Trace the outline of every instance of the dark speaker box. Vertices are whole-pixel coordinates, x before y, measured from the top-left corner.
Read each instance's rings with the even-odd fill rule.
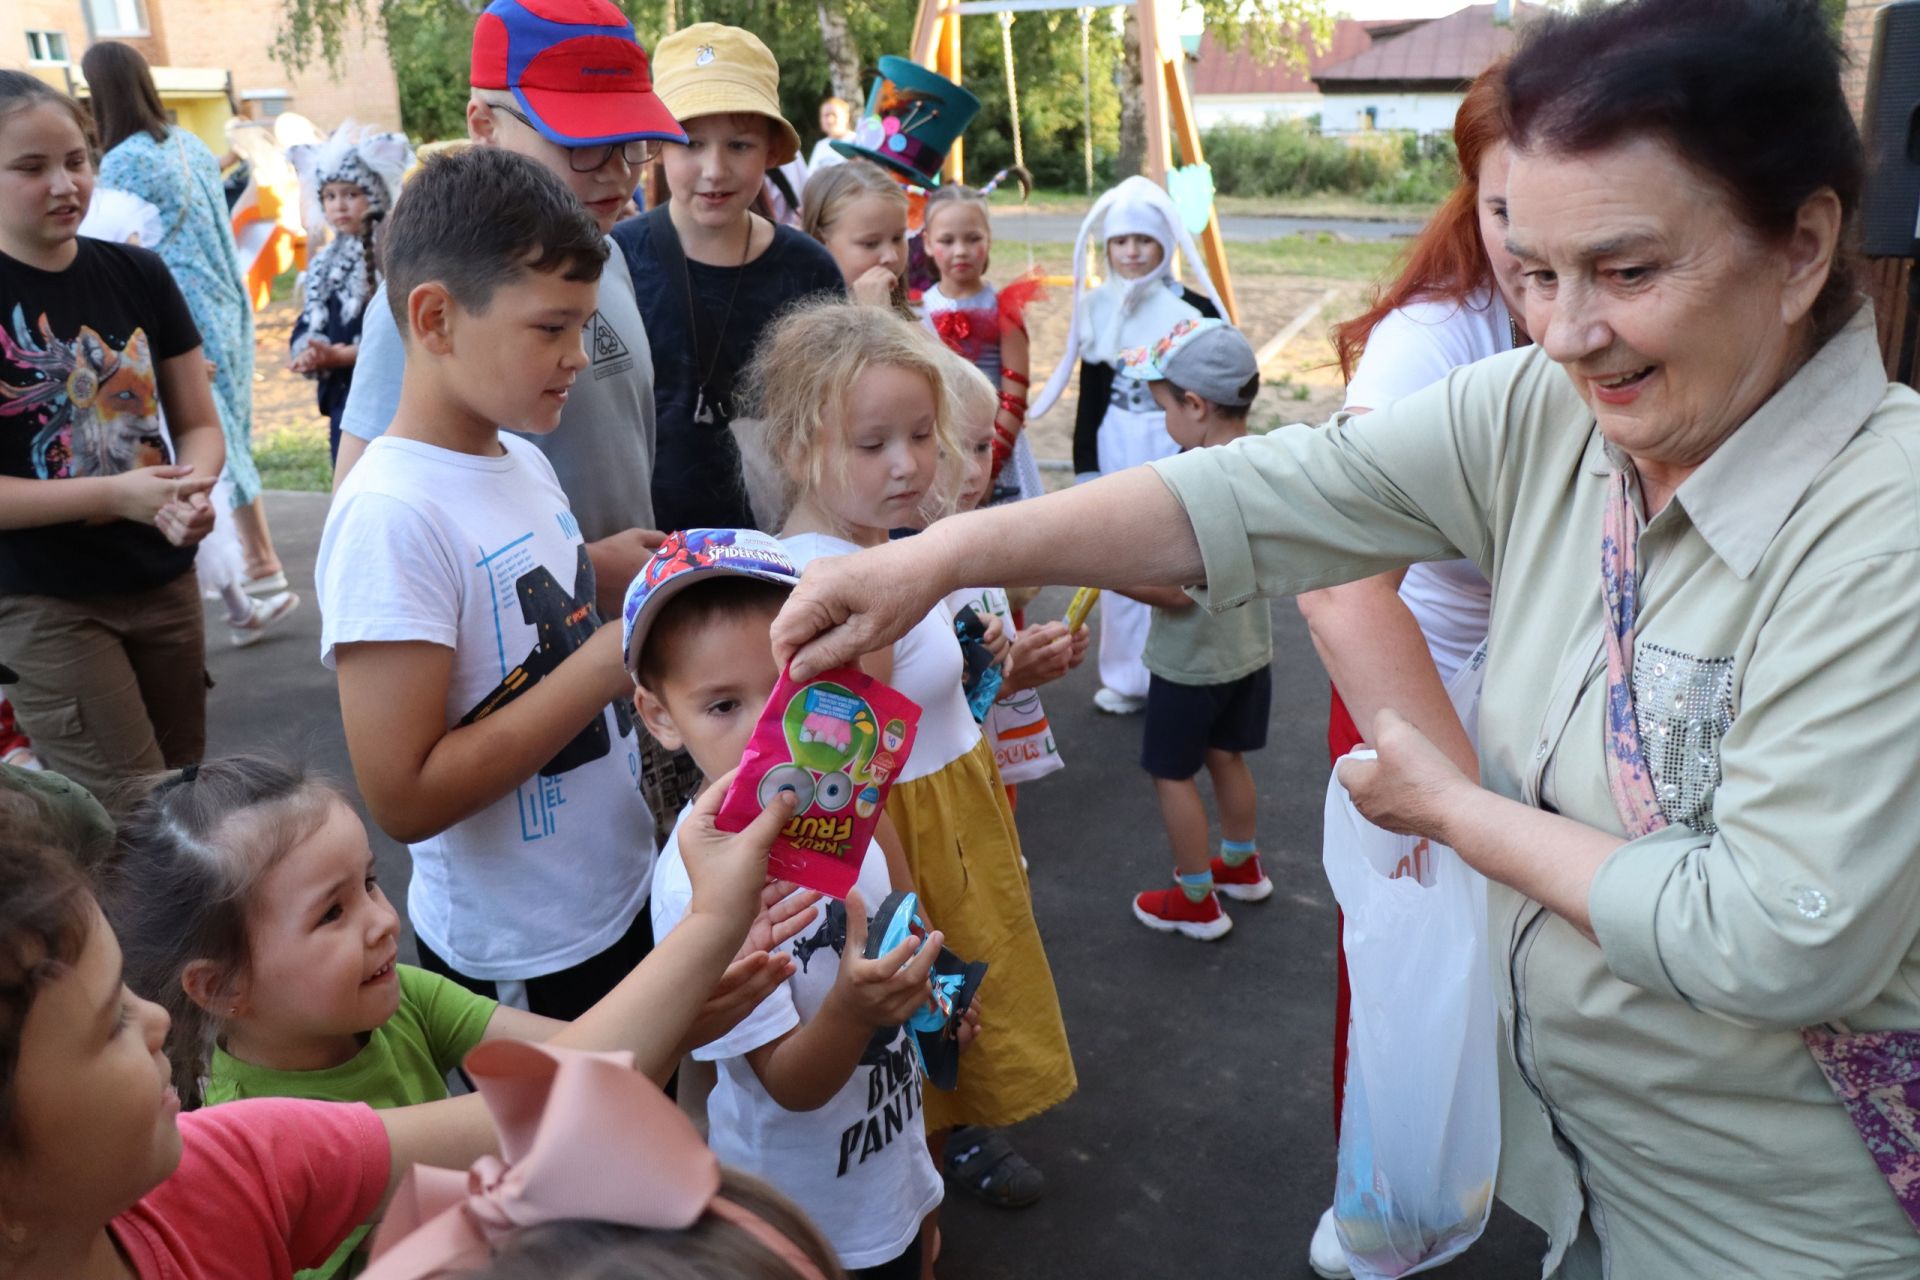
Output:
[[[1920,214],[1920,0],[1898,0],[1881,9],[1876,18],[1863,122],[1868,162],[1868,177],[1861,211],[1864,251],[1869,257],[1907,257],[1914,253]]]

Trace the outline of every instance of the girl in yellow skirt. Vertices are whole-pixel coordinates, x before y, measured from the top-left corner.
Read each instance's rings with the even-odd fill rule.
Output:
[[[868,656],[864,666],[924,708],[917,737],[886,805],[924,914],[958,956],[990,966],[980,994],[981,1034],[963,1057],[958,1087],[950,1093],[929,1090],[924,1101],[931,1148],[939,1161],[947,1132],[956,1126],[1007,1126],[1058,1105],[1078,1087],[1056,992],[1035,920],[1018,837],[989,743],[972,717],[961,688],[963,660],[949,608],[943,603],[889,650]],[[738,428],[756,515],[780,534],[796,564],[885,542],[894,528],[917,527],[949,510],[966,474],[938,339],[886,311],[842,302],[819,302],[790,313],[766,334],[747,376],[755,417]],[[990,1182],[989,1199],[1028,1204],[1039,1195],[1039,1175],[997,1137],[968,1140],[959,1177]]]

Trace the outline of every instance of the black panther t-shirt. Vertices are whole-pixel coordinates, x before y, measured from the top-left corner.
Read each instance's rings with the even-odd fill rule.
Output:
[[[752,527],[754,522],[742,480],[739,454],[728,426],[735,411],[730,389],[753,355],[767,326],[790,306],[825,293],[845,297],[844,281],[831,255],[813,239],[778,223],[771,246],[744,267],[716,267],[688,260],[686,277],[666,268],[652,239],[651,217],[641,215],[615,226],[611,236],[626,255],[653,356],[657,432],[652,497],[657,527],[667,531],[697,527]],[[706,314],[709,332],[719,334],[718,349],[700,351],[689,326],[687,290],[690,283],[694,304]]]
[[[155,369],[159,362],[193,351],[202,342],[187,305],[161,258],[149,250],[80,237],[75,261],[63,271],[47,272],[0,254],[0,475],[51,482],[72,478],[108,476],[170,461],[163,433]],[[33,594],[68,597],[139,592],[169,583],[193,566],[194,548],[174,547],[155,527],[117,520],[0,530],[0,594]]]

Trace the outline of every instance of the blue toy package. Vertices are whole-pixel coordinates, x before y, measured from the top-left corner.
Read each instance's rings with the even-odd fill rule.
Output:
[[[949,1091],[956,1087],[959,1049],[957,1030],[988,969],[984,962],[965,962],[943,946],[930,973],[932,996],[905,1024],[910,1033],[908,1038],[923,1073],[934,1087]],[[918,896],[908,891],[895,891],[881,905],[872,920],[864,953],[866,959],[877,959],[912,937],[924,943],[931,930],[919,912]]]
[[[983,723],[997,699],[1004,682],[1004,672],[985,643],[986,625],[975,608],[970,605],[960,609],[955,618],[955,632],[961,646],[963,658],[963,690],[975,723]]]

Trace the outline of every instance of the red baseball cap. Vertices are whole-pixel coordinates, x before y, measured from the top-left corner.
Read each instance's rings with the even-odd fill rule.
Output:
[[[607,0],[493,0],[475,26],[470,81],[473,88],[510,91],[523,112],[541,134],[557,144],[569,148],[648,138],[686,142],[685,132],[653,90],[647,57],[626,17]]]

